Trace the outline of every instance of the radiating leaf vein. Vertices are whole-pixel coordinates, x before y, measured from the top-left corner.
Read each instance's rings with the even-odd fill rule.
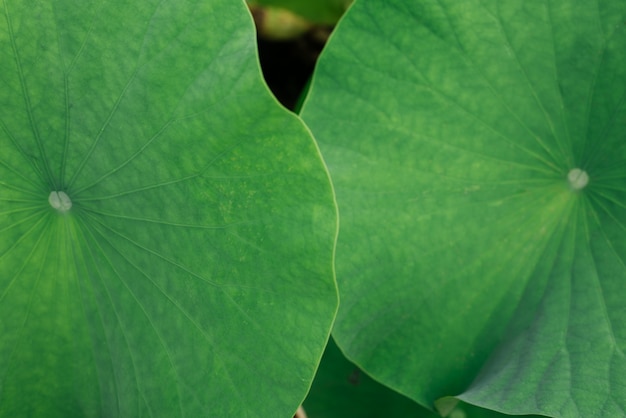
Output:
[[[84,289],[88,284],[86,279],[84,284],[80,279],[80,263],[84,262],[84,269],[88,270],[86,261],[87,261],[84,250],[89,253],[94,271],[89,272],[88,277],[99,277],[102,283],[102,275],[94,261],[94,256],[84,234],[80,234],[86,229],[81,217],[76,217],[78,228],[73,228],[71,232],[71,239],[68,245],[68,253],[74,262],[75,275],[77,288],[81,291],[81,298],[78,298],[85,318],[88,317],[88,310],[84,302],[86,298]],[[100,328],[102,332],[109,355],[110,364],[109,365],[114,377],[112,381],[116,395],[115,399],[118,416],[121,416],[121,412],[118,393],[118,377],[111,353],[112,349],[111,343],[106,332],[106,328],[101,309],[98,303],[93,304],[100,322]],[[101,405],[109,405],[103,398],[103,394],[100,373],[98,373],[98,384],[100,388],[101,400]],[[135,364],[131,353],[131,362],[133,362],[133,371],[132,375],[138,387]],[[120,329],[129,352],[128,343],[119,319],[117,318],[120,325]],[[92,342],[91,347],[94,358],[97,358],[96,352],[96,346]],[[108,294],[110,300],[110,295]]]
[[[34,138],[40,154],[40,161],[43,166],[43,170],[45,173],[46,179],[50,185],[57,189],[56,182],[52,174],[40,134],[35,120],[29,91],[27,85],[13,28],[13,26],[8,7],[8,1],[4,1],[5,18],[7,22],[8,34],[13,52],[17,71],[23,96],[26,110]],[[19,149],[24,155],[28,160],[27,154],[23,153],[21,146]]]
[[[98,232],[99,236],[111,246],[124,260],[144,277],[190,322],[210,344],[214,350],[224,356],[214,338],[205,327],[201,326],[183,306],[172,297],[145,272],[125,255],[123,251],[118,250],[108,238],[102,232]],[[125,237],[103,224],[99,223],[103,227],[145,250],[157,256],[165,261],[210,284],[210,281],[192,272],[188,269]],[[241,402],[245,402],[244,396],[240,393],[234,379],[230,375],[230,370],[224,365],[224,370],[231,384],[234,393],[239,397]],[[121,275],[115,270],[119,280],[123,282],[125,287],[129,290],[150,321],[156,333],[159,333],[153,322],[134,293],[123,280]],[[259,328],[263,329],[259,324],[243,311],[239,305],[232,298],[229,294],[222,289],[224,294],[237,308],[248,319]],[[167,351],[171,361],[171,356],[163,340],[159,334],[163,347]],[[240,362],[248,362],[247,359],[240,358]],[[107,260],[112,269],[114,268],[107,256]],[[177,370],[176,372],[180,381],[183,382]],[[103,251],[99,244],[95,244]],[[171,368],[175,369],[173,363]],[[180,382],[177,386],[179,389]],[[230,353],[231,357],[234,353]]]
[[[19,246],[19,244],[27,238],[34,232],[35,228],[42,224],[44,221],[49,220],[45,217],[40,217],[40,219],[36,222],[15,241],[4,253],[0,255],[0,262],[14,250]],[[0,232],[3,232],[24,223],[34,217],[41,214],[37,212],[32,215],[10,225],[0,230]],[[1,296],[0,300],[2,300]]]
[[[142,153],[159,137],[164,133],[173,122],[174,121],[170,120],[163,125],[153,136],[134,153],[126,160],[116,167],[112,169],[105,173],[93,182],[81,188],[73,193],[78,194],[83,191],[95,186],[110,176],[114,174],[125,167]]]
[[[94,139],[90,147],[82,159],[75,172],[65,188],[70,189],[75,182],[94,152],[103,135],[120,105],[122,101],[125,97],[130,87],[138,74],[139,68],[137,68],[131,75],[116,100],[111,109],[98,133]]]
[[[527,68],[523,65],[518,54],[518,53],[512,45],[510,35],[502,21],[502,19],[498,17],[497,19],[498,25],[503,36],[508,49],[514,58],[528,88],[536,104],[541,111],[547,124],[550,128],[551,133],[559,148],[562,157],[570,161],[570,166],[573,159],[570,149],[562,144],[559,136],[556,131],[552,120],[543,103],[538,96],[536,88],[532,83],[529,76]],[[544,149],[551,154],[556,162],[562,160],[555,155],[554,155],[547,145],[543,144]],[[498,10],[502,4],[497,3]]]
[[[6,361],[5,373],[10,369],[10,365],[14,354],[24,337],[23,333],[32,309],[32,303],[46,264],[47,263],[41,262],[31,290],[29,294],[28,301],[25,314],[19,330],[17,333],[19,336],[16,340],[16,344],[12,349],[10,354]],[[0,301],[2,301],[9,291],[13,284],[22,273],[27,265],[31,264],[31,260],[42,241],[45,235],[47,238],[47,244],[44,244],[44,253],[42,259],[46,260],[52,244],[51,235],[44,232],[42,232],[37,239],[28,255],[24,259],[24,261],[19,269],[3,293],[0,297]],[[0,388],[2,381],[6,381],[6,375],[0,379]],[[27,275],[26,280],[31,279],[31,277]]]
[[[165,220],[157,219],[153,219],[142,217],[138,217],[123,215],[101,211],[92,208],[86,209],[87,212],[111,218],[141,222],[151,223],[159,225],[195,229],[222,230],[234,226],[241,225],[245,223],[249,223],[249,221],[243,222],[237,222],[224,225],[214,225],[188,224]]]
[[[176,374],[179,381],[181,377],[173,362],[171,353],[160,332],[139,298],[128,285],[122,276],[100,244],[98,238],[93,234],[97,233],[99,237],[105,241],[134,268],[150,281],[157,289],[163,293],[161,289],[140,269],[129,261],[103,234],[95,229],[86,227],[86,222],[84,230],[89,232],[93,244],[104,259],[109,267],[114,273],[119,282],[124,286],[135,301],[145,317],[149,322],[163,349],[166,353],[171,370]],[[109,289],[103,275],[99,272],[98,276],[107,294],[110,304],[122,331],[133,365],[135,381],[137,382],[138,390],[142,393],[142,397],[146,396],[139,387],[139,380],[133,352],[125,331],[123,331],[124,323],[116,309]],[[185,416],[182,401],[182,395],[180,391],[180,385],[176,382],[178,405],[181,417]],[[92,258],[94,258],[93,250],[88,246]],[[146,401],[147,406],[150,403]]]
[[[17,151],[19,152],[32,168],[35,173],[39,176],[42,181],[45,181],[45,175],[37,164],[35,164],[36,157],[28,154],[22,147],[13,135],[8,129],[4,121],[0,117],[0,125],[7,136]],[[14,168],[10,166],[5,162],[0,160],[0,163],[10,171],[17,175],[35,187],[35,189],[39,189],[41,185],[34,182],[29,178]],[[33,194],[39,195],[39,193],[35,192],[30,192]]]

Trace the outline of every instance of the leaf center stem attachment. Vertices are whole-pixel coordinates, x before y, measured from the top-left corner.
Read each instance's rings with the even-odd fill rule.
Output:
[[[62,191],[52,191],[49,196],[48,200],[51,206],[58,211],[63,213],[67,212],[71,209],[72,205],[72,201],[66,193]]]
[[[589,183],[589,178],[588,174],[584,171],[578,168],[573,168],[575,169],[570,170],[567,177],[570,186],[573,190],[577,191],[582,189]]]

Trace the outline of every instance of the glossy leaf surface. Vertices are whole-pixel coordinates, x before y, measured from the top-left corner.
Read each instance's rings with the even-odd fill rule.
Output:
[[[32,2],[1,0],[0,27],[0,417],[163,417],[292,416],[308,389],[326,341],[337,304],[332,264],[336,219],[330,183],[316,147],[302,123],[282,109],[263,86],[256,58],[253,23],[243,3],[228,0],[115,2],[77,1]]]
[[[452,394],[467,402],[510,414],[542,414],[559,417],[626,416],[626,186],[626,3],[619,0],[572,1],[484,1],[358,1],[340,23],[320,62],[302,116],[317,137],[335,185],[342,220],[336,258],[341,304],[333,335],[348,357],[374,377],[429,408],[439,398]]]

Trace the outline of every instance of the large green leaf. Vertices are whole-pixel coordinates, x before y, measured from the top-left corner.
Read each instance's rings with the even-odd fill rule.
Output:
[[[626,416],[626,151],[626,3],[622,0],[514,0],[508,1],[396,0],[357,2],[341,22],[322,57],[302,116],[318,139],[335,185],[342,222],[336,256],[341,305],[333,334],[348,357],[379,380],[430,408],[439,397],[455,394],[467,402],[508,413],[536,413],[561,417]]]
[[[272,99],[262,82],[256,57],[253,25],[243,3],[226,0],[128,1],[116,2],[73,0],[43,1],[0,0],[0,417],[168,417],[291,416],[305,395],[325,345],[336,308],[336,291],[332,271],[332,257],[336,226],[332,189],[317,149],[305,127]]]

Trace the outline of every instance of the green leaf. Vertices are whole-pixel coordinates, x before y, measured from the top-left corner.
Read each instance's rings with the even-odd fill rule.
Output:
[[[415,1],[357,2],[343,19],[322,56],[302,116],[316,136],[333,177],[342,221],[337,251],[337,275],[342,302],[333,334],[347,356],[378,380],[431,408],[436,399],[451,395],[480,406],[512,414],[532,413],[560,417],[626,416],[626,286],[626,42],[626,3],[620,0],[572,1],[483,1],[425,0]]]
[[[256,56],[253,24],[244,4],[228,0],[115,2],[66,0],[43,2],[0,0],[0,322],[0,417],[170,417],[291,416],[306,394],[328,337],[337,304],[332,268],[336,215],[331,187],[316,146],[300,121],[280,107],[262,84]]]

